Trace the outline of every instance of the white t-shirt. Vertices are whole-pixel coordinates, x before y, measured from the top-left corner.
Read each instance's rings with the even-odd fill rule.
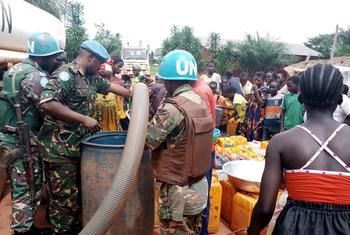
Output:
[[[277,92],[280,94],[284,95],[289,92],[288,91],[287,85],[285,85]]]
[[[248,82],[243,86],[242,87],[242,92],[244,97],[253,93],[252,88],[253,90],[253,85],[250,81],[246,81]]]
[[[205,78],[205,82],[209,84],[209,83],[213,81],[217,83],[217,92],[220,92],[220,85],[222,81],[221,78],[220,74],[216,73],[213,73],[211,78],[207,77]]]
[[[333,114],[333,119],[337,121],[338,122],[343,123],[347,116],[350,115],[350,98],[343,94],[343,101],[341,105],[338,105],[336,109]],[[305,123],[307,119],[307,114],[305,111],[304,116],[303,118],[304,120]]]
[[[347,116],[350,115],[350,98],[343,94],[343,100],[342,104],[337,106],[337,108],[334,112],[333,115],[333,119],[341,123],[343,123]]]

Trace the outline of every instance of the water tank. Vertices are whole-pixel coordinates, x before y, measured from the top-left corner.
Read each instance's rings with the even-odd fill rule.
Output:
[[[27,48],[27,40],[31,33],[36,32],[45,32],[49,33],[58,40],[60,47],[64,49],[66,40],[65,29],[63,23],[58,19],[52,15],[22,0],[0,0],[0,49],[6,49],[4,50],[25,52]]]
[[[82,213],[83,225],[86,225],[89,220],[97,210],[108,191],[112,182],[115,173],[119,167],[126,138],[126,132],[102,132],[86,138],[82,143],[81,174],[82,202]],[[123,235],[127,234],[140,235],[153,235],[154,217],[154,179],[153,170],[151,164],[151,155],[149,151],[145,151],[143,157],[138,173],[137,182],[133,187],[132,191],[129,196],[126,206],[122,214],[111,227],[107,234],[110,235]]]

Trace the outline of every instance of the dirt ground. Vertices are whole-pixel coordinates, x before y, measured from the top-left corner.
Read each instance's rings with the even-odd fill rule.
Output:
[[[1,199],[0,206],[0,235],[12,235],[10,226],[11,220],[11,199],[10,190],[7,184],[4,194],[5,196]],[[44,228],[49,226],[45,218],[46,205],[43,203],[40,207],[35,219],[35,225],[40,228]],[[230,231],[228,224],[222,220],[221,221],[219,229],[219,232],[214,234],[215,235],[226,235],[231,233],[231,229]],[[159,228],[155,228],[154,231],[154,235],[159,235]]]

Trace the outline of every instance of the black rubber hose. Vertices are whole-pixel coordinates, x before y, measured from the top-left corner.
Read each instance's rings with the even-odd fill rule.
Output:
[[[132,106],[131,113],[131,118],[128,132],[124,150],[123,152],[121,161],[113,180],[112,185],[105,198],[97,211],[79,234],[82,235],[102,235],[106,234],[113,223],[120,215],[126,204],[127,198],[133,187],[136,183],[137,174],[143,154],[146,137],[147,126],[148,122],[149,104],[148,88],[144,83],[138,83],[133,88]]]

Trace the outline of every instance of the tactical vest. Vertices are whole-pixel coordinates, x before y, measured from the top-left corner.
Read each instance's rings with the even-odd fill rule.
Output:
[[[182,96],[178,96],[165,101],[172,104],[180,110],[185,117],[185,132],[182,139],[174,148],[170,149],[163,148],[161,147],[152,153],[152,163],[155,170],[155,175],[157,180],[163,182],[183,186],[191,184],[202,178],[205,173],[211,168],[211,158],[210,158],[212,143],[212,132],[213,126],[212,117],[208,108],[204,101],[200,105]]]
[[[24,62],[19,64],[14,65],[10,70],[5,73],[3,79],[3,89],[0,93],[0,131],[4,131],[5,124],[13,127],[17,127],[17,120],[14,105],[18,96],[20,96],[20,85],[22,81],[32,75],[35,68],[29,63]],[[28,124],[31,130],[38,130],[41,124],[40,120],[39,115],[36,108],[33,103],[22,103],[21,106],[24,122]],[[39,75],[42,72],[37,71]]]

